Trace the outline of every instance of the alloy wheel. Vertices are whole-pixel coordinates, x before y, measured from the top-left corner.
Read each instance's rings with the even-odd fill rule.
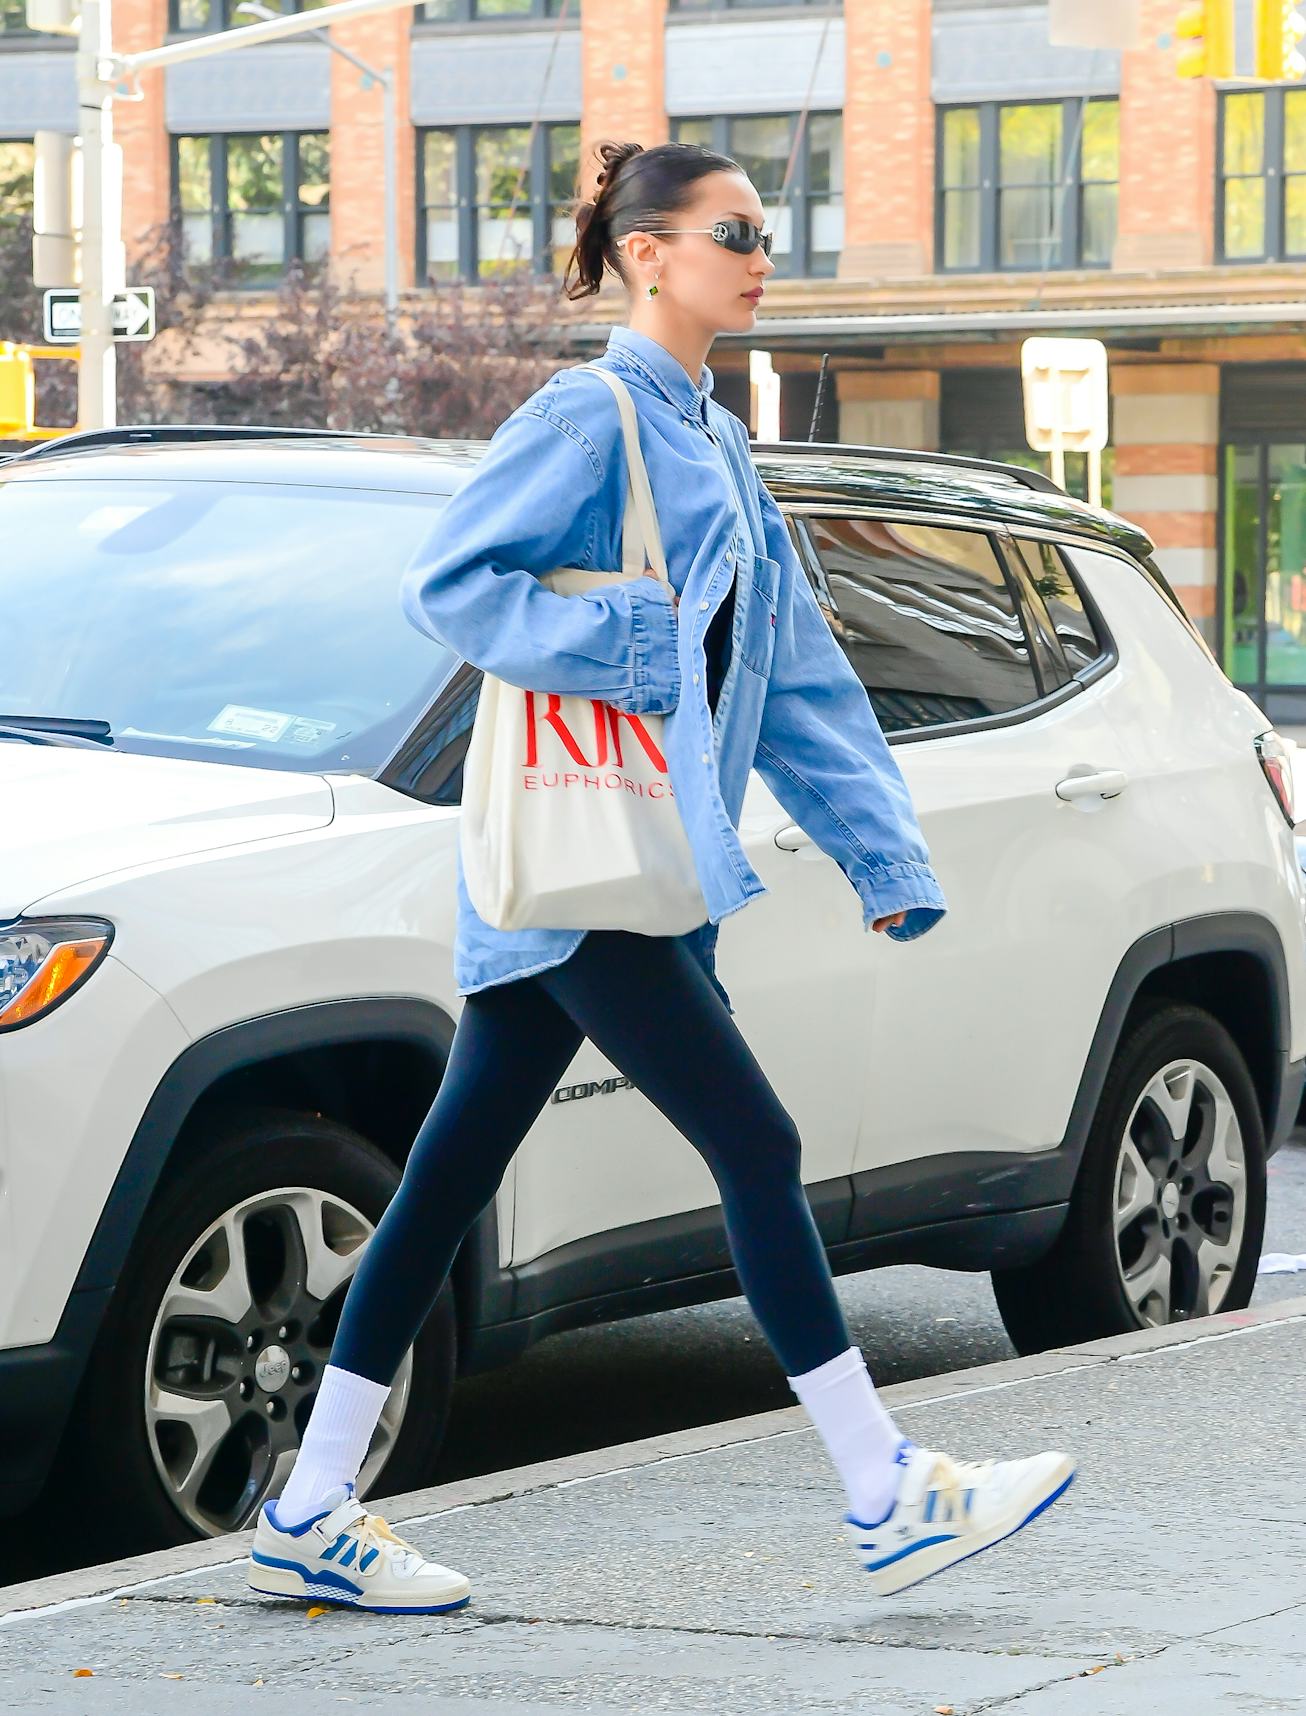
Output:
[[[1241,1126],[1229,1090],[1211,1068],[1193,1058],[1171,1060],[1150,1078],[1133,1108],[1123,1134],[1116,1167],[1113,1208],[1116,1259],[1124,1292],[1141,1326],[1159,1326],[1219,1311],[1232,1280],[1242,1246],[1247,1209],[1247,1163]]]
[[[353,1204],[315,1189],[288,1187],[261,1193],[226,1210],[191,1247],[163,1294],[149,1342],[144,1404],[147,1435],[155,1468],[172,1502],[192,1527],[208,1536],[251,1525],[264,1499],[280,1492],[292,1466],[333,1341],[343,1300],[373,1225]],[[409,1398],[413,1362],[411,1349],[401,1362],[357,1484],[361,1494],[375,1481],[397,1439]]]

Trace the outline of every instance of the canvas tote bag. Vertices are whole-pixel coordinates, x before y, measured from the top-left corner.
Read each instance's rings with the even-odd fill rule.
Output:
[[[680,935],[705,922],[708,914],[670,780],[663,742],[663,716],[626,714],[597,699],[524,690],[485,674],[465,762],[460,837],[465,883],[477,915],[494,928],[619,929],[650,935]],[[541,582],[558,594],[579,600],[586,591],[644,575],[645,560],[665,583],[669,581],[656,512],[640,447],[634,402],[624,383],[608,371],[592,368],[614,393],[620,414],[629,472],[622,531],[622,572],[601,572],[564,568],[541,575]]]

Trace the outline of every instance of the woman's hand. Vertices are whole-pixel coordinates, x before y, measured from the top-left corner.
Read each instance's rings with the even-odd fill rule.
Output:
[[[892,926],[900,925],[905,921],[906,911],[902,910],[892,915],[874,920],[872,927],[874,931],[880,932]]]
[[[643,575],[649,577],[657,579],[659,575],[652,567],[646,565]],[[671,592],[673,607],[678,610],[679,598],[673,589]]]

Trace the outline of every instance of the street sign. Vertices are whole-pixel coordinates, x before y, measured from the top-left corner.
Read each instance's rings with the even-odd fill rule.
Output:
[[[152,340],[156,335],[155,294],[153,287],[129,288],[115,295],[113,302],[113,337],[116,342]],[[44,337],[48,343],[78,343],[81,333],[81,310],[78,290],[71,289],[48,289],[44,294]]]
[[[1021,364],[1027,441],[1032,450],[1051,452],[1052,478],[1062,488],[1065,484],[1065,451],[1087,452],[1090,501],[1100,505],[1100,458],[1108,436],[1107,352],[1098,339],[1030,337],[1021,344]]]

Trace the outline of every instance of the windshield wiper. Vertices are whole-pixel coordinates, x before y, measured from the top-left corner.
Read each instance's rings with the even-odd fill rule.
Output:
[[[114,744],[110,723],[102,720],[31,715],[0,715],[0,737],[35,743],[100,749]]]

